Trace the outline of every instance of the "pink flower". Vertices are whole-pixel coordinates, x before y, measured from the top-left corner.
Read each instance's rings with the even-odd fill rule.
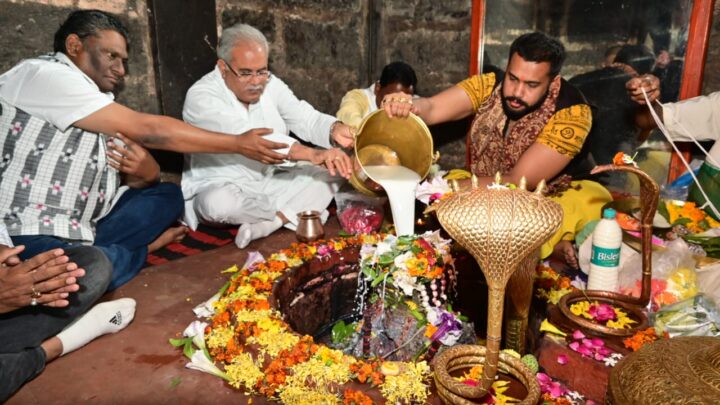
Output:
[[[575,330],[572,335],[573,339],[579,340],[585,338],[586,336],[579,330]]]
[[[605,344],[605,343],[602,339],[598,338],[592,338],[591,341],[593,346],[597,348],[599,347],[603,347]]]
[[[467,379],[463,381],[462,380],[463,384],[465,384],[471,386],[477,386],[479,381],[471,379]]]
[[[564,395],[567,391],[561,384],[552,380],[547,374],[541,373],[537,373],[536,377],[538,381],[540,386],[541,392],[550,394],[554,398]]]
[[[601,322],[605,322],[611,320],[616,320],[617,316],[614,309],[611,305],[605,304],[597,304],[599,305],[591,304],[588,310],[588,314],[592,316],[596,321]]]
[[[580,343],[576,341],[573,341],[568,345],[570,349],[572,349],[574,351],[578,351],[579,347],[580,347]]]
[[[558,354],[557,361],[558,363],[562,365],[566,365],[568,362],[569,361],[567,356],[563,354],[559,355]]]
[[[576,351],[585,357],[592,357],[593,353],[593,350],[587,347],[582,346]]]

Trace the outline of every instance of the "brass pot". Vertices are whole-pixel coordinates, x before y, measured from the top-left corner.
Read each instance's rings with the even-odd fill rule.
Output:
[[[296,231],[296,236],[298,241],[306,243],[315,241],[324,238],[324,229],[321,220],[319,211],[304,211],[297,214],[298,220]]]
[[[421,119],[412,113],[406,118],[389,118],[384,110],[380,109],[367,116],[360,125],[355,141],[354,171],[349,182],[359,191],[367,195],[376,196],[383,194],[382,188],[368,177],[362,166],[379,165],[402,165],[416,172],[421,178],[425,178],[434,162],[433,151],[433,140],[429,129]]]

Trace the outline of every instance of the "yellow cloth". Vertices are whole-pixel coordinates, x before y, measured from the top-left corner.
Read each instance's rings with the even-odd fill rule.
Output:
[[[601,211],[603,206],[612,201],[612,197],[607,189],[600,184],[589,180],[572,181],[572,187],[580,185],[580,190],[570,189],[566,191],[558,197],[551,197],[551,199],[560,204],[563,210],[563,218],[560,229],[547,242],[541,246],[541,252],[540,257],[543,259],[547,258],[552,252],[555,245],[562,240],[574,240],[576,234],[584,228],[587,223],[601,218]]]
[[[591,128],[592,120],[591,108],[585,104],[578,104],[555,112],[543,129],[536,141],[551,148],[561,154],[571,158],[578,154]],[[490,96],[495,85],[496,80],[494,72],[468,78],[458,84],[470,97],[474,110],[478,109],[483,102]]]
[[[368,98],[363,89],[355,89],[346,93],[341,102],[340,107],[336,114],[337,119],[344,123],[357,129],[364,118],[370,110],[370,106]]]

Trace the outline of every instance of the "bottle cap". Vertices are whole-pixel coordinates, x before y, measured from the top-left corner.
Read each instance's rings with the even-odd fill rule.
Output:
[[[603,218],[606,219],[615,219],[617,214],[615,209],[611,208],[606,208],[603,212]]]

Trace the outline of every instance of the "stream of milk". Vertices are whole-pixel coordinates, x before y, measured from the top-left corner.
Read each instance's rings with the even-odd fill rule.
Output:
[[[416,172],[403,166],[364,166],[363,168],[369,177],[384,188],[388,196],[395,225],[396,232],[397,236],[406,235],[414,234],[415,200],[416,190],[421,178]]]

